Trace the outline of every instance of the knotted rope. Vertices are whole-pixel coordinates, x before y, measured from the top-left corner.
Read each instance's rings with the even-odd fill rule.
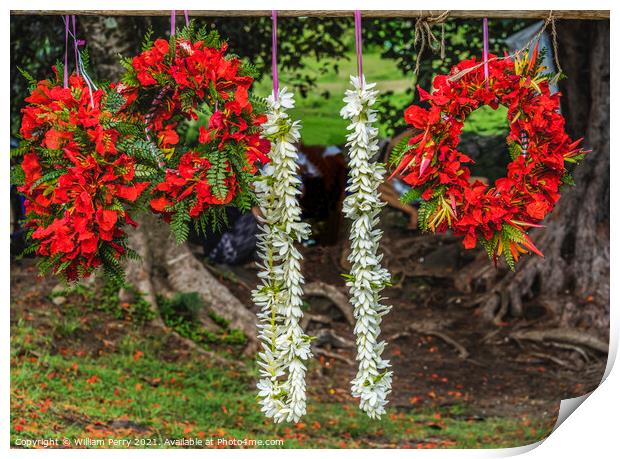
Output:
[[[449,77],[449,81],[455,81],[461,78],[465,75],[483,66],[488,65],[489,62],[506,59],[512,59],[520,54],[529,50],[533,44],[538,42],[548,26],[551,24],[552,46],[553,46],[554,62],[557,68],[557,73],[551,81],[554,84],[563,72],[559,62],[558,53],[557,32],[555,26],[555,18],[552,11],[550,11],[549,15],[541,28],[524,46],[512,53],[504,56],[498,56],[484,60],[476,65],[463,70]]]
[[[420,17],[416,20],[414,32],[414,47],[420,44],[417,55],[414,73],[417,77],[421,61],[421,57],[427,45],[431,50],[433,50],[439,47],[441,59],[445,59],[445,33],[444,22],[450,12],[447,10],[437,16]],[[432,25],[441,24],[441,39],[439,40],[432,31]]]

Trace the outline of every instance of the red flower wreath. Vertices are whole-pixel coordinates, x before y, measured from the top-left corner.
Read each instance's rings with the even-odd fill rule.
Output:
[[[519,56],[513,60],[492,58],[488,64],[489,79],[485,80],[483,66],[475,58],[461,62],[453,68],[450,74],[435,77],[431,94],[419,88],[420,98],[429,102],[429,110],[412,104],[405,112],[405,121],[420,130],[396,155],[392,162],[397,165],[394,174],[400,173],[404,181],[414,188],[408,197],[423,199],[419,212],[420,228],[436,232],[444,232],[450,227],[455,235],[464,236],[464,247],[470,249],[479,241],[494,261],[503,254],[512,270],[521,253],[530,251],[542,256],[525,232],[528,228],[537,226],[553,208],[560,196],[559,188],[562,183],[572,183],[565,164],[579,161],[587,152],[577,146],[582,139],[573,142],[565,132],[563,116],[559,113],[559,94],[550,95],[548,75],[544,75],[538,53],[535,49],[531,57]],[[507,141],[511,157],[507,177],[499,178],[491,188],[477,180],[470,184],[470,170],[464,165],[473,161],[457,149],[465,120],[470,113],[485,104],[495,109],[500,105],[507,106],[510,129]]]
[[[207,34],[204,30],[195,31],[192,24],[168,41],[161,39],[146,43],[141,54],[124,62],[127,72],[123,80],[126,85],[125,92],[137,94],[137,107],[143,113],[147,130],[152,134],[164,156],[160,160],[160,167],[166,168],[164,180],[155,186],[150,206],[154,211],[164,214],[166,220],[175,219],[179,222],[208,216],[206,211],[231,202],[239,207],[247,207],[251,199],[251,177],[257,170],[257,166],[268,161],[269,142],[260,137],[260,126],[267,118],[250,103],[249,92],[254,73],[252,67],[227,54],[227,43],[221,43],[216,33]],[[189,148],[179,145],[179,123],[185,120],[198,120],[200,115],[209,119],[205,126],[199,127],[198,144]],[[182,231],[176,237],[183,238],[187,235]]]
[[[38,81],[25,101],[29,104],[22,110],[23,116],[20,130],[23,140],[18,152],[23,154],[18,190],[26,197],[26,226],[30,228],[30,236],[35,242],[34,251],[44,257],[42,267],[64,274],[68,280],[86,277],[98,266],[103,265],[113,269],[120,266],[118,262],[127,252],[125,231],[121,228],[124,223],[135,224],[126,211],[148,186],[147,182],[135,181],[135,161],[124,151],[130,138],[121,134],[120,127],[131,125],[136,121],[116,114],[126,105],[126,100],[113,90],[107,92],[101,89],[90,92],[84,79],[72,74],[67,88],[62,87],[57,75],[55,83],[48,80]]]

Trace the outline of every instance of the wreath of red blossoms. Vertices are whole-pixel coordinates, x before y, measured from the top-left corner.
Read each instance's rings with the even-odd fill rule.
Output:
[[[559,111],[559,94],[550,94],[548,77],[535,48],[531,58],[517,55],[516,60],[491,58],[488,64],[488,77],[486,81],[483,66],[475,58],[461,62],[452,69],[450,75],[436,76],[433,83],[434,90],[431,94],[419,88],[420,98],[430,104],[429,110],[412,104],[405,112],[405,121],[419,130],[396,155],[394,175],[400,173],[404,181],[414,188],[409,197],[423,199],[418,215],[421,229],[444,233],[449,227],[457,236],[464,236],[464,247],[470,249],[480,242],[494,262],[503,254],[511,270],[521,254],[530,251],[542,256],[526,233],[527,229],[538,226],[558,201],[560,185],[573,183],[565,165],[582,159],[586,151],[578,147],[581,140],[572,141],[565,132],[564,120]],[[507,141],[512,160],[508,165],[506,177],[500,178],[490,187],[476,180],[471,184],[469,168],[464,165],[473,161],[457,149],[465,120],[470,113],[485,104],[495,109],[500,105],[507,107],[510,130]]]
[[[137,106],[144,115],[146,127],[163,153],[159,166],[165,168],[165,179],[155,186],[150,204],[155,212],[162,213],[168,222],[177,215],[179,221],[205,216],[205,211],[230,203],[242,207],[251,201],[251,177],[257,170],[257,166],[268,162],[269,142],[260,136],[260,126],[267,118],[254,107],[249,98],[249,89],[254,80],[252,68],[237,58],[226,54],[228,44],[220,42],[216,33],[206,34],[204,30],[194,31],[193,27],[187,27],[169,40],[158,39],[144,47],[141,54],[124,62],[127,72],[124,78],[125,91],[137,97]],[[198,120],[201,114],[209,119],[205,126],[200,126],[197,144],[189,147],[179,144],[179,126],[184,120]]]
[[[57,75],[55,81],[45,80],[39,81],[25,100],[28,104],[22,111],[23,115],[20,131],[23,141],[18,151],[23,157],[19,190],[26,198],[26,225],[30,230],[30,236],[35,242],[34,251],[43,257],[43,269],[51,269],[71,280],[86,277],[99,265],[116,264],[127,252],[125,233],[121,227],[126,223],[135,225],[127,210],[140,196],[149,183],[135,180],[135,160],[122,150],[121,143],[129,139],[117,130],[120,125],[132,124],[134,120],[117,114],[127,103],[114,89],[106,91],[100,89],[90,92],[84,79],[76,75],[70,76],[68,88],[64,88]]]

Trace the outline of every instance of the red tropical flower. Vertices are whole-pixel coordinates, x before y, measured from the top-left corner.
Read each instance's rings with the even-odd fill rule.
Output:
[[[76,75],[71,75],[68,88],[60,87],[57,76],[56,82],[41,80],[26,101],[28,105],[23,110],[21,132],[24,139],[22,147],[26,150],[21,165],[25,178],[18,189],[26,198],[26,225],[32,229],[31,236],[36,245],[36,253],[49,258],[53,269],[66,275],[69,280],[87,276],[98,266],[105,262],[104,252],[113,258],[119,258],[125,253],[126,237],[122,226],[126,221],[135,224],[128,216],[129,206],[138,199],[148,186],[148,182],[135,181],[135,160],[119,147],[120,139],[127,140],[113,125],[132,121],[122,115],[114,114],[106,108],[107,93],[100,89],[91,94],[84,80]],[[117,123],[109,123],[114,116]]]
[[[248,180],[238,181],[235,174],[255,174],[259,166],[268,162],[269,141],[260,138],[260,126],[267,118],[255,109],[248,93],[254,80],[241,60],[228,54],[226,43],[208,47],[204,41],[178,37],[174,42],[159,39],[133,59],[124,81],[134,80],[138,101],[152,101],[150,111],[145,117],[147,129],[165,155],[160,166],[166,170],[163,180],[154,186],[151,202],[152,211],[163,214],[168,221],[179,209],[187,209],[191,218],[199,218],[212,206],[229,204],[238,193],[252,193]],[[209,111],[208,119],[198,129],[198,145],[188,150],[181,145],[177,130],[185,119],[204,120],[198,116],[206,106]],[[214,160],[219,167],[225,167],[224,178],[215,183],[212,175],[207,174]],[[146,105],[140,102],[136,107]]]

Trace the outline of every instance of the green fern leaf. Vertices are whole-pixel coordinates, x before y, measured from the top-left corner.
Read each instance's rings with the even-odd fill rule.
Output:
[[[420,199],[421,196],[423,192],[423,190],[419,188],[411,188],[400,197],[400,202],[403,204],[408,204],[419,199]]]

